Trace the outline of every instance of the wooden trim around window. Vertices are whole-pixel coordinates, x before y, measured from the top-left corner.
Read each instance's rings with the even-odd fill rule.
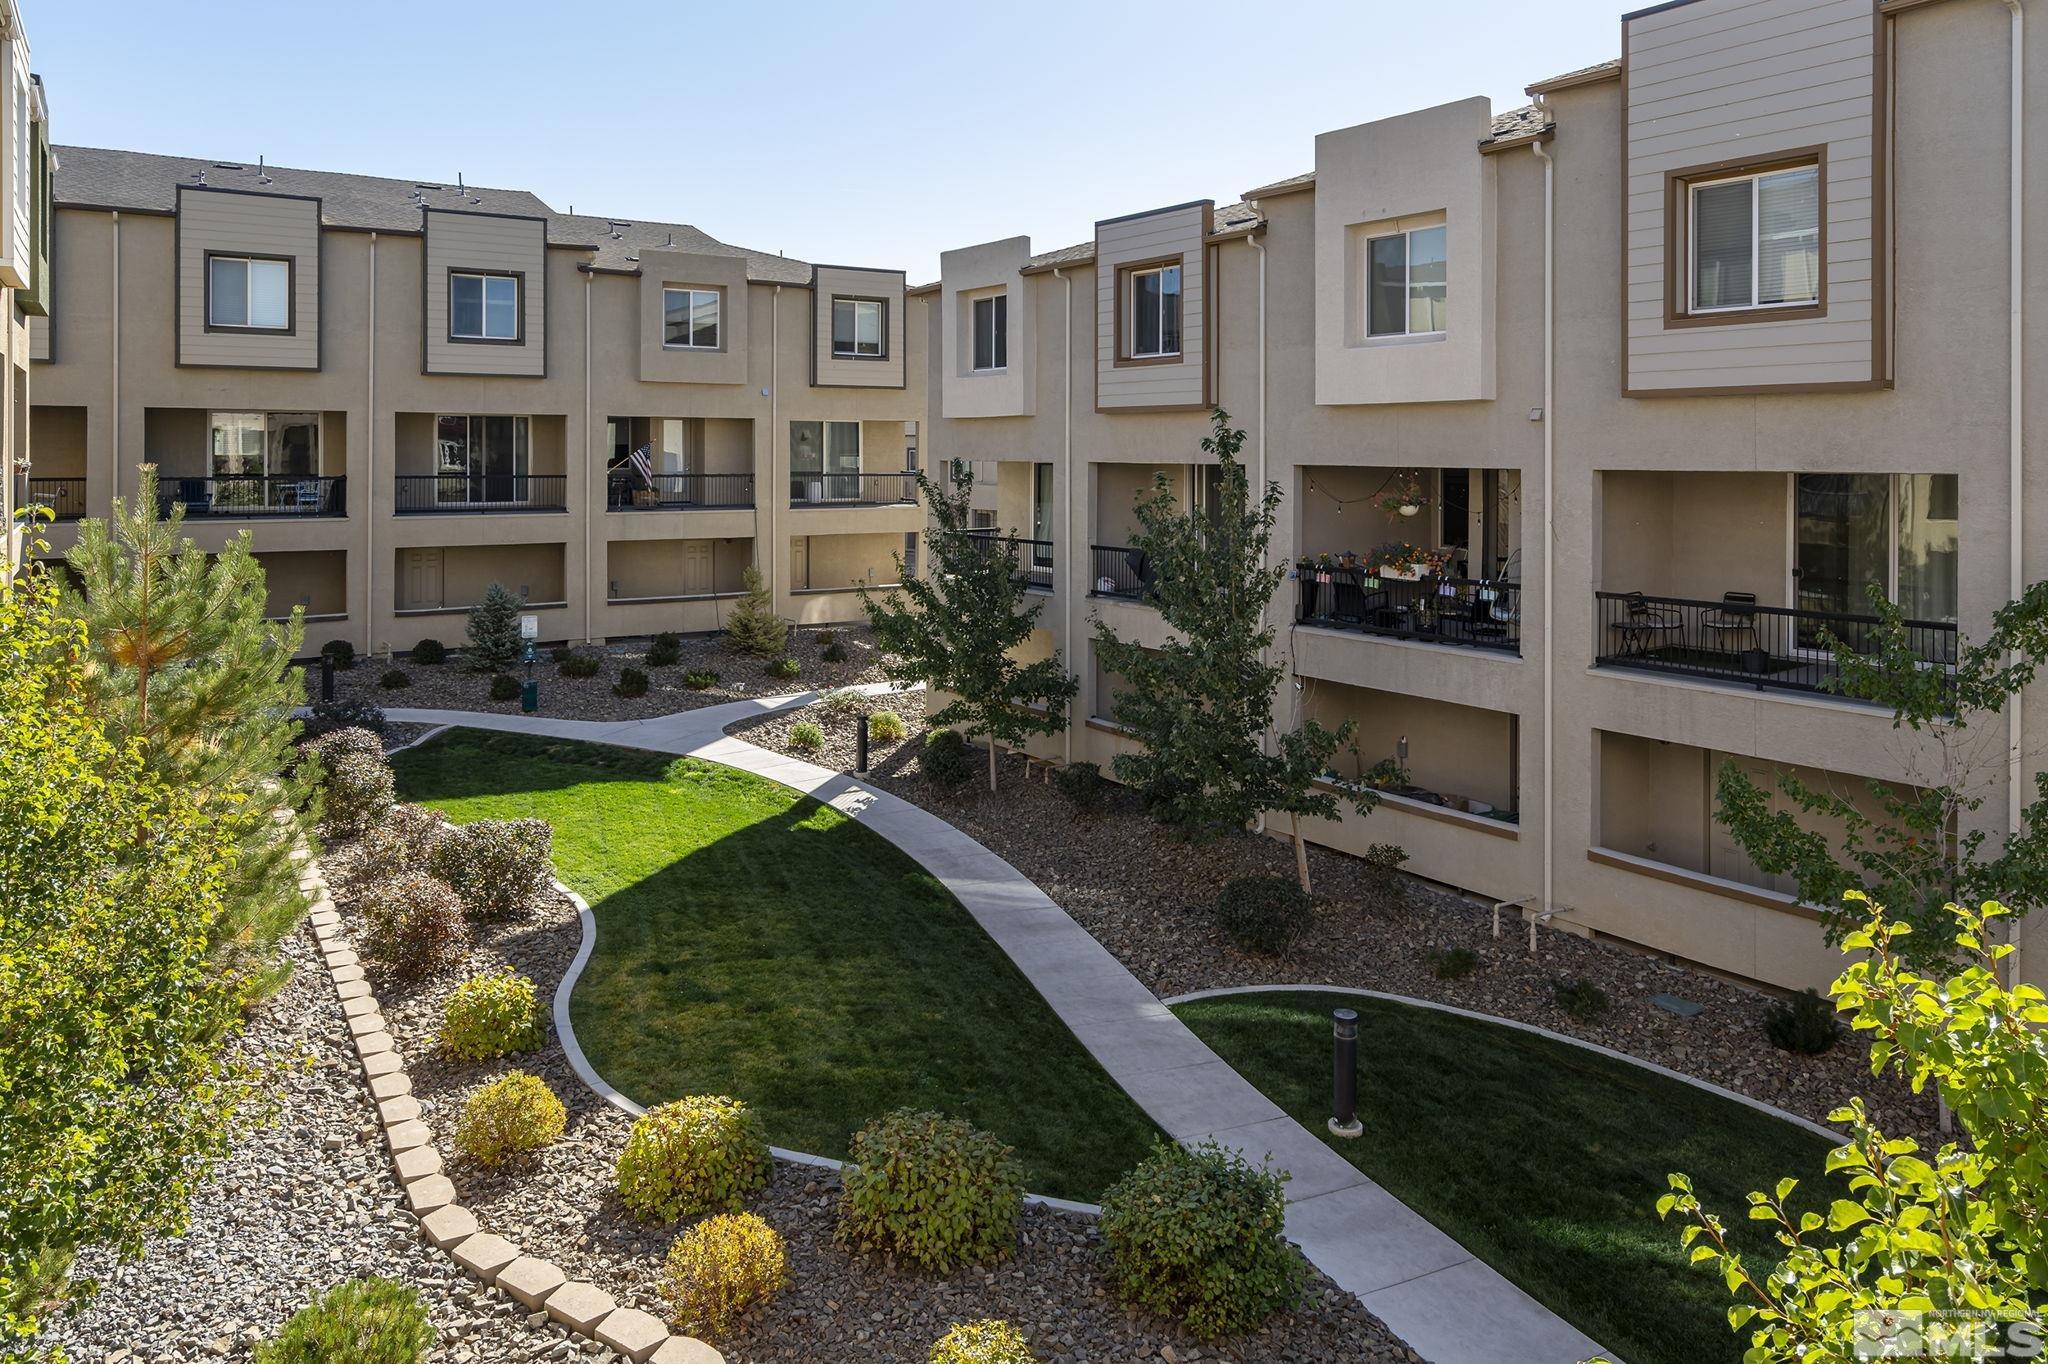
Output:
[[[886,362],[891,358],[890,345],[890,300],[884,296],[832,294],[828,311],[828,354],[830,359],[869,362]],[[881,309],[881,352],[871,355],[840,352],[831,330],[837,303],[842,301],[851,302],[873,302]]]
[[[1188,359],[1185,344],[1185,291],[1188,275],[1184,252],[1150,259],[1117,264],[1113,297],[1113,367],[1119,368],[1182,364]],[[1176,266],[1181,269],[1181,349],[1169,354],[1136,357],[1126,354],[1124,323],[1130,276],[1136,273]]]
[[[1825,318],[1828,311],[1828,279],[1827,146],[1823,144],[1788,150],[1760,158],[1735,158],[1667,171],[1664,178],[1665,327],[1672,329]],[[1818,295],[1815,303],[1774,305],[1699,313],[1688,312],[1691,277],[1691,244],[1681,237],[1681,222],[1690,222],[1690,196],[1694,185],[1717,180],[1809,166],[1817,167]]]
[[[446,340],[452,344],[503,346],[522,346],[526,344],[527,298],[526,272],[451,265],[444,272],[447,291]],[[454,332],[453,280],[457,275],[490,278],[511,278],[517,282],[516,324],[514,338],[460,336]]]
[[[202,309],[203,331],[208,333],[278,337],[296,336],[298,319],[296,292],[296,272],[297,260],[295,256],[227,250],[204,250],[202,260]],[[283,328],[253,325],[214,324],[211,319],[211,265],[216,258],[231,260],[280,262],[287,266],[287,323]]]

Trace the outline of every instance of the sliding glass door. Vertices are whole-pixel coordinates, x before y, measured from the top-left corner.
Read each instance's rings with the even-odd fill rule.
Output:
[[[1801,611],[1867,615],[1873,586],[1899,605],[1909,620],[1954,622],[1957,610],[1958,488],[1956,475],[1800,474],[1793,479],[1794,600]],[[1799,644],[1818,649],[1825,621],[1800,620]]]
[[[443,416],[437,419],[437,460],[435,494],[437,503],[445,505],[512,504],[528,501],[528,418],[508,416]]]
[[[790,466],[793,502],[857,501],[862,498],[861,457],[861,424],[857,422],[827,421],[792,421]]]

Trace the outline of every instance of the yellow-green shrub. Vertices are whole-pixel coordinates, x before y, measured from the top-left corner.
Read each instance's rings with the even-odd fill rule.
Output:
[[[523,1072],[515,1071],[474,1091],[465,1103],[456,1128],[455,1141],[459,1150],[485,1166],[494,1166],[550,1144],[562,1135],[566,1121],[565,1108],[543,1080]]]
[[[874,1120],[852,1136],[844,1179],[837,1239],[851,1248],[895,1253],[927,1269],[942,1272],[1006,1257],[1013,1247],[1023,1192],[1023,1172],[1011,1148],[963,1120],[904,1109]]]
[[[879,742],[893,742],[901,740],[907,736],[907,727],[903,719],[896,712],[888,710],[878,710],[869,716],[870,737]]]
[[[745,1197],[765,1186],[774,1170],[762,1120],[743,1102],[723,1096],[691,1096],[652,1108],[636,1119],[616,1167],[619,1198],[630,1211],[647,1220],[671,1222],[682,1216],[737,1209]]]
[[[416,1289],[391,1280],[373,1277],[351,1280],[337,1286],[313,1303],[299,1310],[272,1339],[256,1347],[257,1364],[330,1364],[342,1360],[354,1364],[420,1364],[436,1336]]]
[[[457,1057],[470,1060],[486,1060],[539,1047],[543,1037],[542,1019],[533,981],[515,971],[505,970],[470,977],[458,985],[446,1002],[438,1041],[443,1049]]]
[[[756,1214],[742,1213],[711,1216],[679,1237],[668,1254],[659,1283],[660,1293],[671,1306],[673,1322],[684,1332],[714,1338],[722,1337],[750,1310],[770,1299],[788,1280],[785,1250],[780,1235]]]
[[[929,1356],[929,1364],[1036,1364],[1036,1358],[1022,1334],[1005,1320],[981,1320],[955,1325],[934,1344]]]

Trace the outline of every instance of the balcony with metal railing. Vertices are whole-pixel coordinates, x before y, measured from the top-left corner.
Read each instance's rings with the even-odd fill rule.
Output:
[[[1466,647],[1520,654],[1520,583],[1431,575],[1409,578],[1357,568],[1303,568],[1299,570],[1296,624],[1343,630],[1410,641]]]
[[[1098,545],[1090,546],[1091,572],[1089,596],[1131,601],[1144,601],[1153,581],[1153,571],[1144,552],[1133,547]]]
[[[346,516],[346,476],[184,476],[165,474],[159,478],[158,495],[161,513],[168,515],[173,508],[182,509],[187,520],[233,518],[332,518]]]
[[[562,474],[466,474],[394,475],[394,511],[399,514],[512,514],[566,511],[567,476]]]
[[[612,474],[607,481],[607,510],[612,512],[644,510],[751,509],[755,504],[755,485],[753,473],[657,473],[649,480],[633,474]]]
[[[833,473],[791,471],[790,477],[790,504],[793,508],[827,506],[876,506],[914,504],[917,499],[917,473],[905,471],[875,473],[855,472]]]
[[[992,552],[1006,553],[1011,556],[1015,575],[1027,590],[1049,593],[1054,589],[1054,541],[1001,535],[991,531],[968,532],[968,539]]]
[[[45,509],[54,521],[62,522],[80,520],[85,514],[86,479],[82,477],[31,477],[27,481],[26,509]]]

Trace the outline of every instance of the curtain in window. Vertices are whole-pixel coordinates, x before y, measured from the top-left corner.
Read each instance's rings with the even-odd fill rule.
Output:
[[[1408,330],[1414,334],[1435,333],[1445,331],[1446,295],[1446,227],[1439,226],[1408,233]]]
[[[248,266],[249,294],[249,324],[258,327],[283,329],[289,324],[288,267],[283,261],[251,261]]]
[[[484,335],[493,339],[514,339],[517,335],[517,280],[509,277],[491,276],[483,279],[484,299]]]
[[[1406,330],[1407,237],[1400,235],[1373,239],[1368,245],[1368,336],[1403,335]]]
[[[1898,476],[1897,603],[1908,619],[1956,621],[1959,536],[1957,476],[1952,474]]]
[[[1752,229],[1752,182],[1744,180],[1694,189],[1692,223],[1694,267],[1693,307],[1703,309],[1744,306],[1751,304],[1754,239]]]
[[[859,422],[826,422],[825,427],[825,471],[826,495],[833,500],[858,500],[861,495],[861,428]]]
[[[1818,168],[1806,167],[1762,177],[1757,183],[1758,245],[1758,303],[1800,303],[1817,301],[1819,287]]]

